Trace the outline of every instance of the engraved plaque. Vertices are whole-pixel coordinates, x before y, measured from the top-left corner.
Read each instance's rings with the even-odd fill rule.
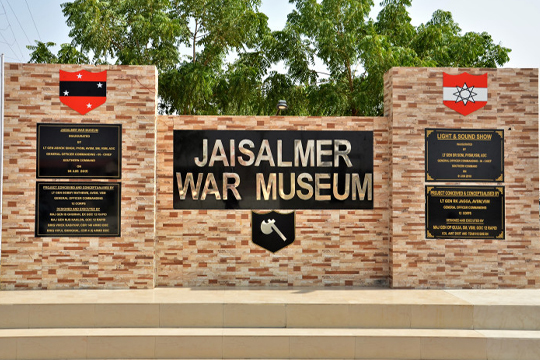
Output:
[[[42,237],[88,237],[92,236],[111,237],[119,237],[121,230],[121,183],[110,183],[90,182],[86,183],[72,182],[51,182],[45,183],[39,181],[36,185],[36,202],[35,237]]]
[[[474,186],[468,187],[426,186],[426,238],[431,239],[437,238],[446,239],[505,239],[505,188],[501,186],[494,187]]]
[[[37,124],[37,150],[36,173],[37,178],[72,178],[121,179],[122,139],[122,130],[121,125],[114,125],[60,124]]]
[[[373,131],[246,131],[224,130],[174,130],[173,205],[175,209],[360,209],[373,209]]]
[[[504,130],[445,129],[425,129],[425,137],[426,181],[455,182],[504,182]]]

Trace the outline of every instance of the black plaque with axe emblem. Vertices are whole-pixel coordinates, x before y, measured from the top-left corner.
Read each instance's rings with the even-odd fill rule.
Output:
[[[293,243],[295,239],[295,212],[285,213],[279,213],[275,211],[270,211],[272,212],[260,213],[252,212],[252,239],[253,243],[269,251],[274,253]]]

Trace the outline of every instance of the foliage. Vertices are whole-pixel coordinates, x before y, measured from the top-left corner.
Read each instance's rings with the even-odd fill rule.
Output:
[[[28,45],[27,48],[32,51],[29,63],[49,63],[72,64],[86,64],[90,62],[88,56],[83,52],[79,51],[76,47],[71,44],[66,43],[61,45],[57,55],[53,54],[50,48],[57,45],[53,42],[48,42],[44,43],[36,40],[36,45]]]
[[[190,54],[185,56],[186,59],[177,64],[164,69],[160,77],[159,93],[161,98],[160,111],[167,113],[194,114],[211,114],[228,112],[237,113],[249,113],[257,96],[250,88],[258,86],[252,81],[256,80],[260,83],[268,65],[256,53],[251,54],[250,49],[256,48],[261,38],[268,32],[267,16],[257,11],[261,0],[188,0],[180,1],[176,0],[172,2],[171,14],[182,24],[182,31],[178,41],[185,46],[191,47]],[[226,67],[225,57],[234,50],[238,55],[238,60]]]
[[[488,33],[463,32],[449,12],[438,9],[425,24],[413,27],[408,10],[413,0],[383,0],[377,19],[369,18],[373,0],[288,0],[296,6],[288,16],[285,28],[273,32],[268,28],[266,15],[259,12],[260,0],[76,0],[62,5],[72,40],[72,44],[63,44],[56,55],[49,49],[56,44],[39,42],[29,48],[32,52],[30,62],[63,63],[80,63],[154,64],[159,70],[159,109],[164,114],[189,114],[274,115],[277,100],[286,99],[289,105],[286,115],[377,116],[383,112],[383,74],[393,66],[488,67],[503,66],[509,59],[509,49],[495,43]],[[328,73],[314,71],[317,62],[322,62]],[[286,69],[284,73],[273,69],[277,63]]]
[[[57,45],[53,42],[48,42],[44,43],[36,40],[36,45],[28,45],[27,48],[32,51],[29,63],[58,63],[58,57],[52,53],[49,47]]]
[[[453,20],[450,12],[438,10],[434,13],[432,18],[428,23],[420,25],[417,31],[417,35],[411,44],[418,55],[434,64],[433,66],[466,67],[482,67],[491,68],[503,65],[510,60],[508,55],[510,50],[494,43],[490,35],[485,32],[479,34],[471,32],[460,35],[461,31],[458,25]]]
[[[83,51],[92,51],[96,58],[106,62],[109,57],[116,59],[117,63],[126,65],[147,64],[153,64],[160,68],[172,66],[178,62],[178,37],[181,33],[181,26],[171,14],[168,0],[116,0],[112,1],[94,0],[78,0],[62,4],[63,12],[66,17],[66,23],[71,29],[69,34],[75,44],[81,46]]]
[[[216,112],[212,109],[215,107],[212,101],[213,91],[217,77],[216,69],[197,62],[182,62],[178,67],[162,72],[159,78],[158,88],[161,99],[160,111],[164,113],[171,114],[177,113],[184,114],[212,114]]]
[[[292,0],[296,6],[296,10],[288,16],[288,25],[309,41],[309,46],[324,63],[329,70],[330,76],[328,80],[310,91],[311,106],[310,113],[325,115],[365,115],[370,116],[381,115],[383,111],[383,74],[393,66],[441,66],[464,67],[494,67],[507,63],[510,50],[494,43],[488,34],[467,33],[463,35],[449,12],[436,11],[430,21],[415,28],[412,24],[407,8],[411,6],[411,0],[385,0],[381,3],[383,7],[375,20],[367,18],[372,5],[371,0]],[[320,104],[324,104],[329,109],[322,109]]]
[[[294,30],[307,37],[310,41],[313,49],[329,70],[332,82],[335,86],[327,87],[327,90],[333,89],[339,91],[346,97],[347,107],[346,111],[352,115],[360,115],[356,97],[357,91],[356,73],[362,59],[362,50],[359,46],[369,30],[370,24],[367,20],[372,4],[372,0],[324,0],[320,2],[313,0],[293,0],[297,8],[288,16],[288,22]]]

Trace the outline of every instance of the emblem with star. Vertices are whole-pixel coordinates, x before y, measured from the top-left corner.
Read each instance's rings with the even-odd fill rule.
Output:
[[[479,95],[472,90],[474,90],[474,86],[470,87],[465,83],[464,83],[463,87],[456,86],[457,92],[453,93],[453,95],[457,97],[456,98],[455,102],[457,103],[461,101],[466,106],[468,102],[476,103],[475,102],[474,96]]]

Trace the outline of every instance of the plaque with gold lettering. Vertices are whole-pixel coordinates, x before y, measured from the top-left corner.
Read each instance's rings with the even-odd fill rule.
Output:
[[[178,209],[333,209],[373,209],[374,204],[373,149],[373,131],[365,131],[220,130],[219,130],[174,130],[173,193],[173,208]]]
[[[469,187],[461,186],[454,187],[446,186],[426,186],[426,239],[505,239],[505,186],[490,187],[484,186],[473,186]]]
[[[426,181],[453,182],[504,182],[504,130],[447,129],[425,129],[425,155]]]
[[[37,178],[82,178],[105,179],[121,179],[122,139],[122,127],[118,124],[97,124],[93,125],[87,124],[43,124],[37,124],[37,149],[36,174]]]
[[[36,204],[35,237],[119,237],[121,232],[120,220],[121,216],[121,183],[79,182],[37,182],[36,187]]]

